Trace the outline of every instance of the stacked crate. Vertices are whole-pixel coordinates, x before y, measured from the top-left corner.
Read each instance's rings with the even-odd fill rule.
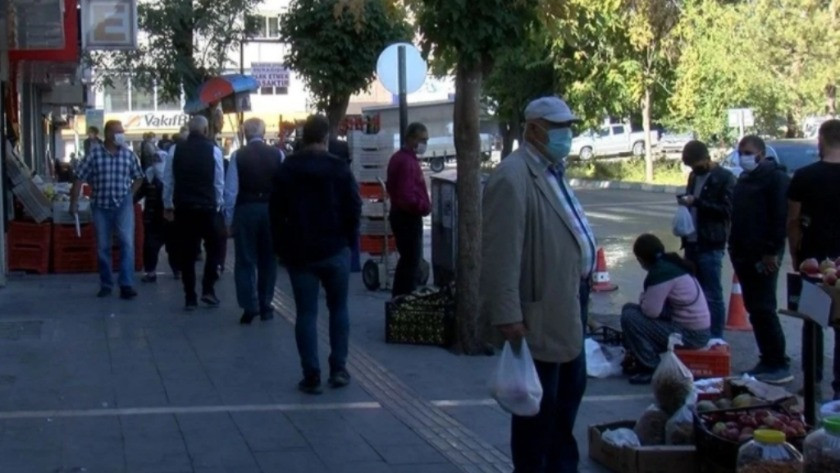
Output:
[[[390,158],[394,152],[393,136],[383,133],[368,134],[361,131],[352,131],[349,135],[348,139],[352,160],[352,169],[359,186],[363,203],[360,230],[360,251],[373,255],[380,255],[384,253],[386,237],[387,237],[389,252],[396,252],[396,245],[387,218],[387,196],[383,185],[387,177],[387,168]]]
[[[134,262],[136,271],[142,271],[143,267],[143,261],[144,229],[142,206],[138,203],[134,205],[134,219],[135,223],[134,238]],[[120,249],[118,237],[114,234],[112,245],[112,267],[115,271],[119,268],[120,260]]]
[[[50,246],[52,235],[52,223],[32,223],[20,221],[12,221],[9,225],[7,239],[8,237],[8,262],[9,270],[32,272],[45,275],[49,270],[50,254]]]
[[[66,225],[55,223],[53,227],[52,254],[52,272],[57,273],[83,273],[98,272],[96,239],[93,224],[80,225],[78,235],[75,225]]]

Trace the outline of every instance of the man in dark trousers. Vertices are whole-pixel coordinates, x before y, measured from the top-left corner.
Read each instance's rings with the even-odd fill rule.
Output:
[[[191,311],[196,309],[198,300],[195,290],[196,276],[195,271],[196,249],[203,240],[207,250],[202,286],[202,302],[212,307],[218,306],[220,302],[215,293],[214,286],[218,278],[218,246],[222,243],[218,230],[223,224],[221,211],[224,204],[224,168],[222,151],[208,136],[209,128],[207,118],[198,115],[189,122],[189,135],[186,140],[173,146],[164,171],[164,206],[167,220],[174,220],[179,242],[179,266],[181,270],[186,300],[185,310]]]
[[[711,338],[722,338],[726,319],[722,283],[722,261],[729,235],[732,219],[732,201],[735,183],[735,175],[712,161],[707,146],[699,141],[690,141],[683,149],[682,160],[684,164],[692,169],[685,194],[679,197],[679,204],[688,207],[694,220],[695,233],[683,238],[684,256],[696,266],[698,279],[708,303],[711,316]]]
[[[229,233],[233,234],[235,246],[235,268],[234,273],[238,303],[244,311],[240,319],[240,324],[250,324],[258,314],[263,321],[274,318],[271,302],[273,298],[277,267],[272,240],[269,205],[274,179],[284,157],[280,149],[264,143],[265,124],[261,119],[252,118],[244,122],[244,133],[248,144],[234,153],[231,157],[226,175],[225,196],[225,222]]]
[[[821,125],[818,138],[820,161],[800,169],[795,174],[791,182],[788,197],[788,236],[794,270],[798,272],[800,264],[807,259],[814,258],[821,262],[827,258],[834,259],[840,256],[840,188],[840,120],[827,120]],[[840,330],[835,326],[834,331],[835,338],[832,387],[834,392],[834,400],[840,400]],[[816,369],[817,393],[823,378],[824,350],[823,330],[818,327],[816,343],[817,363]],[[803,361],[805,358],[805,350],[812,348],[810,343],[803,341]]]
[[[348,385],[351,379],[346,369],[349,333],[348,294],[351,247],[357,239],[361,210],[361,199],[358,186],[347,163],[328,152],[329,121],[322,114],[308,117],[304,127],[302,149],[285,160],[276,176],[271,206],[271,218],[276,251],[288,270],[294,294],[296,309],[295,334],[304,376],[298,387],[301,391],[311,394],[321,394],[321,373],[318,352],[317,319],[320,286],[324,286],[330,318],[329,384],[336,389]]]
[[[738,147],[740,167],[744,169],[734,189],[732,227],[729,242],[730,258],[743,290],[744,303],[749,314],[760,356],[758,363],[750,372],[761,381],[773,384],[781,384],[792,380],[786,349],[786,340],[777,312],[777,282],[786,239],[788,177],[786,172],[775,160],[766,158],[766,144],[760,137],[752,135],[742,138]]]
[[[393,297],[412,293],[417,288],[418,274],[423,255],[423,218],[430,213],[431,205],[422,169],[418,157],[425,153],[428,140],[428,131],[422,123],[412,123],[407,128],[405,134],[405,145],[390,158],[387,173],[387,190],[389,195],[391,208],[389,218],[399,254],[399,259],[395,272],[392,293]]]

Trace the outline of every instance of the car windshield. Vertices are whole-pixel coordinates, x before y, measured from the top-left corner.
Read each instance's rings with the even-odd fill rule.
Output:
[[[777,154],[779,163],[786,167],[788,172],[792,173],[803,167],[818,161],[819,159],[816,143],[774,143]]]

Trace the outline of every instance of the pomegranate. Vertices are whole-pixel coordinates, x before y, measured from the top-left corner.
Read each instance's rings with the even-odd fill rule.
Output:
[[[807,274],[816,274],[820,272],[820,264],[816,259],[812,258],[806,260],[801,263],[800,268],[800,272]]]

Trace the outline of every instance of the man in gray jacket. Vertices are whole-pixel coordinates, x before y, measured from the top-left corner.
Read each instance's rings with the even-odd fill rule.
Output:
[[[576,415],[585,390],[586,372],[583,338],[591,275],[595,264],[595,238],[580,205],[563,175],[572,137],[571,126],[577,119],[565,102],[556,97],[546,97],[531,102],[525,110],[526,126],[523,146],[504,160],[486,184],[483,201],[482,324],[497,343],[507,339],[516,348],[524,337],[531,350],[544,393],[539,414],[534,417],[513,417],[511,446],[516,473],[547,472],[577,473],[579,454],[573,431]]]

